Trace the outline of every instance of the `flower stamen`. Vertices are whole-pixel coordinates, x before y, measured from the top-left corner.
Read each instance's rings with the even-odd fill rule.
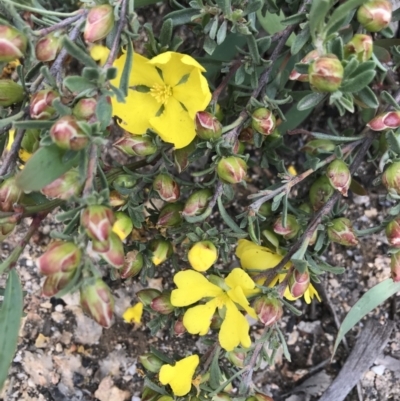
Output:
[[[162,104],[164,105],[168,103],[168,99],[172,96],[172,87],[168,85],[155,83],[151,88],[150,91],[151,96],[155,98],[157,102]]]

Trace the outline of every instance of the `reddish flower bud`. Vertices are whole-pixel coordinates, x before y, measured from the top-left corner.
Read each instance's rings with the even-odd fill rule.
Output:
[[[44,275],[52,275],[59,272],[66,273],[73,272],[79,265],[83,254],[78,246],[71,242],[59,241],[55,241],[49,245],[45,253],[37,259],[37,266],[40,273]]]
[[[289,289],[290,293],[294,298],[298,298],[302,296],[308,288],[310,283],[310,276],[308,271],[307,270],[303,273],[301,273],[297,270],[294,270],[293,274],[290,276],[289,281]]]
[[[161,210],[157,222],[157,226],[166,227],[172,227],[177,225],[182,222],[182,218],[181,214],[185,205],[181,202],[170,204],[166,204]]]
[[[82,120],[89,120],[93,117],[95,116],[96,108],[97,104],[97,100],[93,98],[81,98],[75,105],[72,110],[72,113],[77,119]]]
[[[381,114],[373,118],[367,125],[371,130],[376,131],[380,131],[388,129],[396,129],[400,127],[400,111],[392,111],[382,114]]]
[[[390,245],[396,248],[400,248],[400,218],[399,216],[387,224],[385,231],[388,241]]]
[[[154,373],[158,373],[162,365],[165,364],[163,361],[153,354],[151,353],[146,353],[144,354],[139,356],[139,360],[140,362],[146,370]]]
[[[128,200],[128,196],[121,195],[118,191],[113,190],[113,191],[110,192],[110,206],[113,207],[118,207],[123,205],[126,204],[127,200]]]
[[[196,133],[198,137],[204,140],[214,140],[220,138],[222,134],[222,126],[219,120],[215,116],[207,112],[203,111],[197,113],[195,117],[195,125]]]
[[[156,297],[152,300],[150,304],[150,308],[156,312],[161,313],[159,314],[167,315],[171,313],[175,310],[175,307],[172,305],[170,300],[171,296],[171,292],[169,291],[163,291],[162,294]]]
[[[42,90],[37,92],[32,96],[30,104],[30,118],[37,120],[46,120],[51,118],[55,116],[56,110],[52,105],[53,99],[59,98],[59,94],[53,90]]]
[[[8,237],[12,232],[16,226],[16,223],[1,223],[0,226],[0,241],[2,241]]]
[[[4,212],[13,211],[13,205],[18,202],[22,194],[22,192],[16,184],[15,177],[10,177],[2,182],[0,186],[0,210]]]
[[[333,92],[337,90],[340,86],[342,82],[344,71],[343,67],[339,59],[333,54],[328,54],[318,58],[310,64],[308,72],[309,72],[309,81],[311,86],[313,90],[320,92]]]
[[[152,252],[152,260],[153,264],[157,266],[165,261],[172,255],[173,251],[172,244],[168,241],[161,239],[156,239],[152,241],[151,240],[149,248]]]
[[[345,162],[337,159],[330,163],[327,167],[326,174],[332,187],[339,191],[343,196],[347,196],[348,190],[350,186],[351,182],[351,174],[349,169]]]
[[[258,108],[253,112],[251,117],[252,119],[252,125],[253,129],[263,135],[270,135],[274,131],[276,124],[276,120],[272,112],[265,108]]]
[[[20,58],[24,56],[26,51],[28,42],[26,36],[14,28],[10,26],[6,25],[0,25],[0,62],[8,62],[13,61]]]
[[[61,41],[62,37],[61,37],[59,32],[53,32],[39,39],[36,44],[35,48],[35,52],[36,58],[40,61],[44,62],[48,62],[54,60],[61,48]]]
[[[88,138],[79,126],[76,118],[72,116],[68,115],[58,119],[55,123],[51,128],[50,132],[50,136],[54,143],[59,147],[63,149],[77,151],[85,148],[88,142]]]
[[[322,139],[317,139],[307,142],[306,144],[301,150],[312,156],[318,155],[322,153],[332,153],[334,150],[336,145],[331,141],[330,140]]]
[[[124,249],[123,244],[121,240],[115,232],[111,232],[107,241],[105,242],[100,242],[93,240],[93,250],[97,252],[107,263],[116,268],[120,269],[124,267],[125,259]],[[108,249],[104,251],[105,247]]]
[[[99,279],[88,279],[86,283],[83,284],[80,290],[80,301],[83,311],[92,317],[97,323],[106,328],[111,327],[114,308],[114,299],[108,286],[104,282],[104,281],[98,278]]]
[[[368,1],[359,8],[357,12],[357,20],[367,31],[372,32],[378,32],[385,28],[389,26],[392,18],[392,5],[390,1],[384,0],[371,0],[373,1]]]
[[[275,323],[280,320],[283,314],[283,309],[281,304],[279,300],[266,296],[262,296],[254,301],[253,307],[259,319],[265,326],[269,326]]]
[[[242,181],[246,178],[247,172],[247,167],[246,163],[243,159],[233,156],[229,156],[231,157],[222,158],[219,162],[217,166],[217,174],[221,180],[227,183],[234,184],[238,183]]]
[[[391,276],[394,282],[399,282],[400,280],[400,251],[396,251],[398,252],[392,254],[391,257]]]
[[[114,25],[114,11],[112,6],[108,4],[104,4],[91,8],[88,14],[84,31],[84,38],[86,42],[92,43],[100,40],[105,38],[111,31]]]
[[[289,77],[290,80],[296,80],[302,82],[308,82],[309,78],[308,74],[302,74],[293,69]],[[319,54],[317,50],[313,50],[307,54],[300,62],[302,64],[308,64],[318,58]]]
[[[358,244],[358,240],[354,232],[354,230],[350,220],[346,218],[338,218],[331,221],[331,225],[327,227],[327,232],[329,239],[333,242],[335,242],[345,246],[354,246]]]
[[[71,281],[74,276],[75,270],[70,272],[60,272],[52,274],[47,276],[43,284],[42,291],[42,295],[48,297],[52,297],[58,293],[68,285]]]
[[[191,194],[187,200],[184,207],[182,214],[183,217],[190,216],[196,216],[201,214],[205,211],[212,196],[212,191],[209,189],[201,189]]]
[[[7,107],[12,105],[12,104],[21,102],[24,98],[24,92],[23,87],[12,80],[8,79],[0,79],[0,106]]]
[[[309,194],[310,202],[314,210],[319,210],[329,199],[334,193],[334,189],[331,185],[328,178],[325,176],[321,176],[313,183],[310,189]]]
[[[400,162],[394,162],[387,167],[382,176],[382,181],[385,186],[389,192],[389,193],[393,193],[400,194]]]
[[[286,226],[283,226],[283,221],[281,216],[276,220],[274,224],[273,229],[275,233],[283,236],[286,240],[292,239],[296,237],[300,229],[300,226],[295,216],[287,213],[287,217]]]
[[[92,239],[99,242],[107,242],[111,233],[112,233],[112,229],[115,219],[113,212],[110,208],[100,205],[92,205],[84,209],[81,215],[81,224],[84,228],[88,236]]]
[[[364,62],[368,60],[372,57],[373,49],[373,41],[371,36],[362,34],[357,34],[343,47],[345,57],[348,58],[353,55],[354,55],[359,62]]]
[[[247,355],[245,352],[235,351],[229,351],[231,352],[227,352],[226,356],[231,363],[235,366],[241,368],[245,367],[244,366],[244,363]]]
[[[120,273],[120,277],[123,279],[128,279],[126,278],[134,277],[139,274],[143,267],[144,262],[142,254],[137,250],[133,250],[128,252],[125,257],[125,262],[123,267]]]
[[[136,295],[141,303],[145,306],[150,306],[151,303],[153,299],[161,295],[161,292],[158,290],[150,288],[142,290],[141,290],[136,293]]]
[[[167,202],[176,202],[179,198],[180,194],[180,190],[179,186],[172,178],[169,174],[163,174],[158,174],[154,179],[153,184],[153,188],[159,195],[161,199]]]
[[[157,150],[157,147],[153,143],[150,137],[146,136],[126,134],[121,138],[113,144],[113,146],[129,156],[146,156],[154,154]]]
[[[82,184],[80,181],[80,177],[78,171],[73,169],[67,172],[51,183],[42,188],[41,192],[48,198],[56,198],[66,200],[70,199],[73,196],[78,196],[80,193],[82,188]]]
[[[173,330],[175,335],[178,337],[181,337],[185,332],[186,334],[186,329],[184,325],[183,324],[183,318],[181,317],[175,322]]]

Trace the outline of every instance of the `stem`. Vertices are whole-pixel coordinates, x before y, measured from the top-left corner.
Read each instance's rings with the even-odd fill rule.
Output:
[[[26,131],[22,129],[18,129],[16,133],[14,138],[14,142],[12,143],[11,148],[7,155],[5,157],[2,165],[0,168],[0,176],[4,176],[5,175],[14,168],[16,163],[18,154],[22,141],[25,132]]]
[[[223,183],[220,181],[218,181],[217,186],[215,192],[213,196],[208,204],[207,208],[209,208],[213,209],[217,201],[217,200],[221,195],[223,191]]]
[[[87,196],[88,195],[93,191],[95,178],[96,176],[97,164],[97,160],[98,148],[96,144],[91,144],[91,146],[89,150],[89,160],[87,172],[86,179],[83,192],[83,197]]]
[[[10,0],[2,0],[2,2],[7,3],[15,7],[17,7],[24,10],[33,12],[34,13],[45,15],[57,16],[64,17],[68,17],[76,15],[81,12],[81,10],[75,11],[76,12],[66,13],[53,11],[49,11],[49,10],[31,7],[24,5],[25,4],[16,3]]]
[[[216,104],[220,95],[227,86],[230,80],[239,68],[241,65],[241,60],[237,60],[232,63],[231,67],[219,85],[215,90],[213,93],[212,98],[212,104]]]
[[[81,17],[81,15],[85,13],[85,10],[79,10],[77,14],[71,17],[67,18],[60,22],[46,28],[43,28],[39,30],[35,31],[33,31],[33,34],[37,36],[44,36],[50,33],[59,29],[67,27],[77,20]]]

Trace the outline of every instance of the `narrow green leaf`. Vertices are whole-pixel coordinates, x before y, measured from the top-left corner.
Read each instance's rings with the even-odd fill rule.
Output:
[[[310,26],[310,32],[312,37],[315,38],[316,34],[323,28],[325,18],[331,7],[331,3],[330,0],[322,0],[318,1],[313,1],[311,7],[309,16]]]
[[[49,129],[54,123],[54,121],[44,120],[40,121],[29,120],[25,121],[17,121],[13,123],[13,128],[19,129]]]
[[[307,95],[300,100],[297,105],[297,109],[301,111],[309,109],[314,107],[322,102],[326,95],[327,94],[321,93],[312,93]]]
[[[247,236],[247,233],[240,228],[237,224],[229,215],[226,211],[222,202],[222,201],[221,197],[218,197],[217,204],[218,202],[218,207],[222,218],[227,225],[235,232],[239,234],[242,234]]]
[[[71,92],[75,92],[79,93],[89,89],[95,89],[96,85],[88,80],[89,79],[79,76],[70,76],[64,79],[64,84]]]
[[[219,346],[215,353],[210,366],[210,375],[209,384],[212,389],[215,390],[220,386],[220,382],[222,378],[221,369],[220,371],[219,362],[219,357],[220,351]]]
[[[173,22],[171,18],[167,18],[169,19],[164,20],[160,33],[160,43],[162,47],[168,47],[170,44],[172,38],[173,26]]]
[[[216,38],[217,44],[219,45],[224,42],[227,32],[227,25],[228,25],[226,20],[224,20],[220,27],[219,27]]]
[[[365,3],[365,0],[347,0],[347,1],[335,9],[335,10],[329,19],[329,20],[326,26],[326,31],[329,31],[332,27],[334,25],[339,21],[343,19],[344,18],[342,17],[347,15],[354,9]]]
[[[23,310],[23,295],[19,277],[16,271],[12,269],[9,274],[7,280],[3,303],[2,303],[0,311],[0,389],[2,388],[6,379],[8,374],[8,370],[14,356],[17,347],[18,337]]]
[[[193,18],[198,16],[202,17],[199,14],[199,10],[194,9],[190,9],[184,8],[186,9],[177,10],[167,14],[164,18],[167,19],[171,19],[174,27],[187,24],[191,22]]]
[[[98,67],[95,61],[81,48],[73,42],[66,36],[62,39],[62,44],[66,51],[72,56],[87,66],[95,68],[99,68]]]
[[[292,55],[295,55],[300,52],[300,51],[305,45],[309,40],[310,36],[310,31],[308,23],[301,31],[293,41],[291,48],[291,51]]]
[[[347,333],[350,330],[365,316],[383,302],[396,293],[400,291],[400,282],[395,283],[392,279],[388,279],[381,282],[369,290],[355,303],[343,321],[339,330],[335,343],[332,358],[335,353],[339,344]]]
[[[400,140],[399,136],[395,134],[392,130],[389,130],[385,135],[385,137],[388,143],[390,149],[398,155],[400,155]]]
[[[212,55],[214,51],[217,46],[217,43],[208,36],[206,36],[204,41],[203,48],[205,50],[207,54]]]
[[[371,70],[367,70],[360,74],[356,77],[348,80],[339,88],[343,92],[349,92],[351,93],[360,91],[370,84],[374,78],[376,74],[376,71]]]
[[[16,114],[6,118],[2,118],[0,121],[0,128],[2,128],[23,117],[24,113],[24,111],[20,111],[20,112]]]
[[[55,145],[51,145],[38,149],[28,161],[23,170],[17,175],[16,182],[21,189],[25,191],[39,191],[45,186],[49,184],[72,168],[78,164],[79,158],[79,153],[73,158],[66,163],[63,162],[63,157],[66,152],[62,150]]]
[[[379,107],[379,102],[375,94],[371,89],[371,88],[367,86],[364,88],[356,94],[358,98],[370,108],[376,109],[375,108]]]
[[[127,46],[126,59],[123,70],[121,75],[121,79],[119,84],[119,88],[124,94],[126,97],[128,94],[130,76],[133,64],[133,54],[134,52],[132,43],[131,39],[127,41]]]
[[[276,324],[276,329],[278,334],[281,341],[282,346],[283,350],[283,353],[286,359],[290,362],[291,362],[291,358],[290,353],[288,349],[286,341],[282,332]]]
[[[298,13],[281,20],[281,24],[284,25],[290,25],[297,24],[303,21],[306,17],[306,13]]]
[[[103,130],[110,124],[112,116],[112,108],[111,104],[108,100],[108,96],[102,95],[98,100],[96,107],[96,116],[100,123],[101,127],[102,131]]]
[[[396,110],[400,110],[400,106],[399,105],[389,92],[385,91],[382,91],[380,95],[381,99],[389,105],[391,105]]]
[[[281,22],[285,17],[284,13],[281,11],[277,14],[273,14],[267,11],[265,15],[263,15],[262,10],[258,10],[256,14],[259,22],[263,29],[267,32],[272,35],[285,29],[285,26]],[[287,46],[291,46],[296,36],[293,32],[288,39],[286,43]]]
[[[249,50],[251,56],[254,62],[258,65],[260,62],[260,56],[258,48],[257,43],[253,35],[247,35],[246,37]]]
[[[215,0],[215,2],[220,9],[222,10],[223,14],[229,16],[232,12],[232,8],[231,1],[229,0]]]

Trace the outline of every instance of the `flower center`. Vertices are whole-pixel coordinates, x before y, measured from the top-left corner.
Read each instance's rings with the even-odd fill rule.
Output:
[[[228,298],[227,294],[225,293],[224,293],[216,297],[215,298],[215,303],[218,308],[222,308],[225,305]]]
[[[168,85],[162,84],[155,84],[151,87],[150,92],[150,94],[155,98],[157,102],[163,104],[163,105],[167,104],[168,100],[172,95],[172,87]]]

